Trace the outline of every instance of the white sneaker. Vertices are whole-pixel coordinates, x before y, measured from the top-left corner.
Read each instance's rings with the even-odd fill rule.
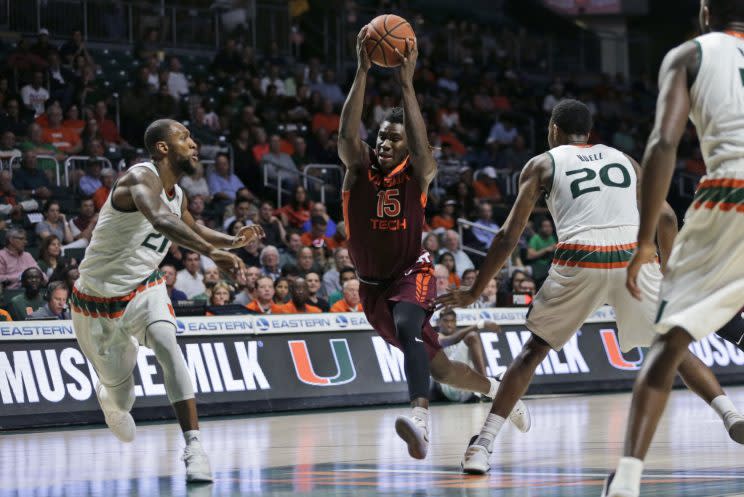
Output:
[[[479,439],[478,435],[474,435],[471,439],[461,462],[461,466],[464,473],[471,474],[476,474],[480,475],[485,474],[490,470],[490,465],[489,460],[492,452],[491,448],[486,439]]]
[[[744,444],[744,416],[738,413],[729,413],[724,419],[724,425],[731,439],[740,444]]]
[[[427,456],[429,441],[427,423],[422,419],[416,416],[408,417],[404,416],[400,416],[396,418],[395,426],[396,432],[406,443],[408,447],[408,452],[410,456],[416,459],[423,459]]]
[[[182,458],[186,466],[186,479],[188,483],[205,482],[211,482],[213,481],[209,459],[201,444],[198,440],[194,440],[185,447]]]
[[[105,422],[112,432],[120,441],[129,443],[134,440],[136,433],[136,425],[130,413],[128,412],[112,409],[108,409],[102,401],[102,393],[105,388],[103,384],[99,383],[96,387],[96,394],[105,418]]]
[[[524,433],[528,432],[531,427],[531,415],[526,405],[522,400],[518,400],[513,409],[509,415],[509,419],[518,430]],[[505,371],[496,377],[497,381],[501,382],[505,373]]]
[[[614,472],[609,474],[604,483],[601,495],[601,497],[640,497],[640,489],[625,488],[621,488],[619,482],[614,481],[615,474]]]

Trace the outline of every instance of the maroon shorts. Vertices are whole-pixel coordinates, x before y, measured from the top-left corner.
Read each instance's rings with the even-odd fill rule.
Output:
[[[412,266],[398,279],[383,281],[366,281],[361,278],[360,291],[361,303],[366,317],[369,323],[384,340],[397,348],[401,348],[397,335],[392,312],[393,306],[398,302],[408,302],[419,306],[427,311],[425,321],[422,327],[422,338],[430,359],[434,357],[442,348],[439,342],[437,333],[430,324],[430,319],[433,313],[433,301],[436,296],[436,280],[434,276],[433,265],[422,258]]]

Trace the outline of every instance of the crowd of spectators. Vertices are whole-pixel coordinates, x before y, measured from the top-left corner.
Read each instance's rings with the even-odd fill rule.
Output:
[[[267,237],[238,251],[249,268],[247,282],[225,281],[210,260],[172,245],[162,267],[173,303],[202,301],[210,312],[232,303],[254,313],[359,311],[359,284],[346,248],[346,230],[340,214],[338,178],[317,168],[305,169],[310,164],[340,164],[336,149],[340,110],[350,78],[315,57],[299,58],[282,55],[274,45],[262,54],[240,37],[228,37],[205,71],[200,73],[153,43],[135,48],[130,81],[117,89],[102,78],[105,55],[88,48],[79,30],[60,43],[43,28],[34,39],[21,38],[0,64],[0,158],[6,166],[0,173],[0,227],[6,247],[0,251],[0,280],[4,289],[2,318],[27,319],[43,308],[45,315],[64,316],[57,304],[64,291],[69,292],[100,212],[120,171],[107,166],[140,161],[144,128],[155,118],[169,117],[183,121],[198,142],[203,163],[180,183],[189,197],[188,210],[197,222],[232,234],[248,224],[261,224]],[[420,22],[415,26],[420,55],[414,82],[440,172],[429,193],[424,247],[435,255],[438,293],[472,284],[483,256],[508,212],[513,196],[512,179],[531,156],[545,148],[544,131],[552,108],[562,97],[578,97],[590,107],[596,119],[591,141],[608,143],[639,159],[651,124],[656,88],[646,75],[629,82],[623,75],[545,77],[539,37],[505,26],[492,27],[463,20],[444,26]],[[525,305],[545,278],[557,240],[545,207],[538,206],[535,219],[531,221],[508,268],[489,285],[479,305]],[[360,137],[372,144],[383,116],[399,103],[400,93],[391,71],[375,69],[369,72],[363,119],[359,127]],[[680,146],[680,168],[697,175],[704,169],[692,127]],[[57,184],[56,164],[78,154],[90,158],[70,173],[70,187]],[[326,203],[319,202],[319,186],[304,187],[303,174],[319,178],[326,189]],[[284,205],[275,205],[276,190],[264,184],[264,167],[269,185],[276,185],[280,174]],[[459,226],[462,218],[478,224]]]

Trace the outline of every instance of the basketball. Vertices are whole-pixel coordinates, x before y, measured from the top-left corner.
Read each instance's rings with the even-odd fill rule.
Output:
[[[366,50],[372,62],[382,67],[398,67],[401,63],[401,57],[395,52],[396,47],[401,54],[405,53],[407,39],[415,40],[415,34],[410,24],[404,18],[391,14],[377,16],[369,23],[367,32],[368,36],[366,43]]]

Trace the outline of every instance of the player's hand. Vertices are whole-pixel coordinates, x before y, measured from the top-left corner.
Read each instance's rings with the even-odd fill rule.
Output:
[[[357,52],[358,63],[358,67],[365,72],[369,70],[371,66],[371,61],[366,48],[366,42],[370,36],[367,34],[368,28],[366,24],[360,31],[357,38],[356,48]]]
[[[232,248],[240,248],[245,246],[255,239],[261,239],[265,237],[265,233],[262,226],[256,224],[242,227],[234,238],[232,244]]]
[[[639,242],[638,246],[631,260],[627,269],[626,283],[626,287],[633,297],[640,301],[641,299],[641,291],[637,283],[637,278],[642,266],[647,263],[654,262],[656,258],[656,247],[654,243],[644,242]]]
[[[413,39],[407,38],[405,41],[405,50],[402,54],[396,47],[395,51],[401,59],[402,63],[397,73],[400,80],[401,84],[410,84],[412,83],[417,61],[418,52],[415,38]]]
[[[501,326],[497,323],[493,321],[485,321],[484,324],[484,330],[488,330],[492,331],[497,332],[501,331]]]
[[[444,307],[467,307],[476,301],[478,296],[473,293],[470,289],[466,290],[456,290],[440,296],[435,299],[435,308],[438,309]]]
[[[244,262],[236,255],[225,250],[215,249],[209,253],[209,256],[215,263],[221,271],[229,275],[238,282],[245,280],[245,272],[246,270]]]

